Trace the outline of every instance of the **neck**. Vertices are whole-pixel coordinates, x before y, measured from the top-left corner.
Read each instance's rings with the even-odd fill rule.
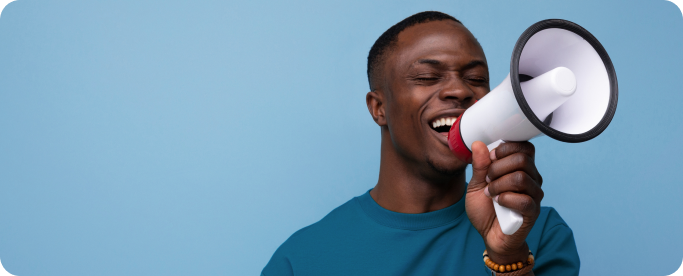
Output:
[[[434,211],[448,207],[459,201],[465,193],[465,170],[455,175],[445,175],[435,171],[427,166],[406,160],[395,151],[392,145],[382,141],[379,181],[370,194],[377,203],[384,208],[398,213],[424,213]],[[383,140],[389,135],[382,135]]]

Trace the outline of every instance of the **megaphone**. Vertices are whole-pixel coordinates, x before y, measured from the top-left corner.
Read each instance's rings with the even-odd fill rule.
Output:
[[[556,140],[571,143],[584,142],[596,137],[606,129],[615,114],[618,96],[617,78],[613,65],[605,49],[593,35],[579,25],[569,21],[557,19],[550,19],[535,23],[522,33],[513,50],[510,67],[510,73],[503,82],[460,115],[449,131],[448,139],[450,149],[460,159],[471,164],[472,158],[471,144],[476,141],[481,141],[487,144],[490,151],[504,141],[526,141],[537,136],[546,135]],[[494,207],[503,233],[509,235],[515,233],[524,222],[520,214],[493,201]]]

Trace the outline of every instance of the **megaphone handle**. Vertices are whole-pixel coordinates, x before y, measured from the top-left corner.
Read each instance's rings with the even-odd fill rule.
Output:
[[[515,233],[521,226],[523,222],[522,216],[517,212],[506,207],[500,205],[494,200],[492,200],[494,207],[502,232],[507,235],[511,235]],[[487,146],[490,152],[492,150],[502,143],[505,143],[501,139],[492,143]]]
[[[521,226],[523,222],[522,216],[517,212],[506,207],[499,205],[494,199],[493,202],[494,207],[502,232],[507,235],[511,235],[515,233]]]

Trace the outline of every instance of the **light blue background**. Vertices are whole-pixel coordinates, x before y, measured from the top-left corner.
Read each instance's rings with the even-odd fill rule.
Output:
[[[563,144],[544,137],[534,140],[538,150],[537,164],[544,177],[545,205],[554,206],[573,229],[585,275],[671,275],[683,260],[682,142],[683,16],[674,4],[663,0],[623,1],[342,1],[322,3],[318,1],[232,1],[59,1],[19,0],[8,5],[0,19],[0,260],[9,273],[21,276],[44,275],[257,275],[275,250],[293,232],[318,220],[337,206],[375,186],[379,163],[379,130],[367,113],[364,98],[368,88],[365,72],[367,54],[374,40],[386,29],[409,15],[426,10],[440,10],[459,18],[480,40],[488,59],[493,87],[507,75],[512,48],[519,35],[531,24],[549,17],[571,20],[591,31],[608,51],[616,68],[620,90],[619,107],[610,127],[600,137],[582,144]]]

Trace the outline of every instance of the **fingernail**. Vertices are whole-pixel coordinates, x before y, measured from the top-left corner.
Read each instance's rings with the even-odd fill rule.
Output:
[[[498,199],[499,195],[496,196],[492,199],[497,202],[498,202]]]
[[[487,175],[485,179],[487,183],[490,183],[491,181],[488,175]]]
[[[488,198],[492,198],[491,197],[489,190],[489,187],[487,186],[484,191],[484,193]]]
[[[495,150],[494,148],[491,152],[490,150],[490,159],[493,161],[497,160],[495,152]]]

